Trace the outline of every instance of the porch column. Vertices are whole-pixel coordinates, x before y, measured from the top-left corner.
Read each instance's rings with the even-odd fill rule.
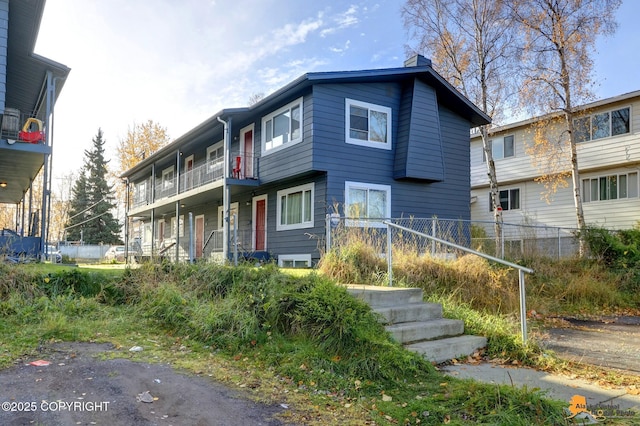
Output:
[[[152,208],[151,211],[151,249],[150,258],[152,262],[154,259],[155,237],[155,208]]]
[[[230,208],[230,188],[228,182],[230,163],[230,150],[231,140],[230,136],[231,132],[232,119],[230,118],[226,122],[219,117],[216,119],[224,125],[223,136],[224,165],[223,180],[223,257],[226,263],[229,259],[230,234],[229,229],[230,222],[229,218]]]
[[[176,153],[176,194],[177,196],[180,192],[180,168],[182,152],[178,150]]]
[[[180,201],[176,201],[176,208],[175,212],[176,216],[176,227],[175,231],[176,235],[175,245],[176,249],[176,254],[175,258],[176,264],[179,260],[180,236]]]

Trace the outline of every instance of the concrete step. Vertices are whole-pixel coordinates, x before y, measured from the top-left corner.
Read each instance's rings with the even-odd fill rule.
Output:
[[[426,303],[421,302],[417,303],[409,303],[409,304],[375,308],[374,311],[382,316],[384,324],[395,324],[416,321],[423,321],[442,318],[442,305],[433,303]]]
[[[413,303],[423,302],[423,293],[422,289],[416,288],[402,288],[362,285],[347,285],[346,287],[349,294],[366,302],[374,309]]]
[[[430,340],[459,335],[464,332],[464,322],[460,320],[444,319],[433,319],[435,320],[422,321],[403,323],[386,326],[386,330],[390,332],[395,340],[403,345],[424,340]]]
[[[480,348],[486,347],[487,343],[487,338],[479,336],[464,335],[443,339],[419,342],[405,346],[405,348],[414,352],[421,354],[427,359],[432,362],[439,363],[463,356],[465,357],[473,353]]]

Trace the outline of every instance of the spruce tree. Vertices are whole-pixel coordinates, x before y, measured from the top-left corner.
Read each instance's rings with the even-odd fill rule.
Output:
[[[70,202],[69,219],[66,225],[66,239],[69,241],[80,241],[83,224],[89,217],[89,212],[87,209],[89,206],[88,200],[86,171],[84,166],[81,170],[79,175],[72,188],[72,196]]]
[[[105,158],[104,140],[102,130],[98,128],[98,134],[92,139],[93,145],[91,150],[85,150],[85,163],[80,177],[74,185],[71,203],[72,209],[68,226],[78,225],[68,229],[68,240],[79,240],[81,229],[83,233],[83,241],[88,244],[121,244],[120,233],[121,225],[111,212],[115,205],[113,193],[113,185],[109,185],[106,178],[108,174],[107,166],[108,162]]]

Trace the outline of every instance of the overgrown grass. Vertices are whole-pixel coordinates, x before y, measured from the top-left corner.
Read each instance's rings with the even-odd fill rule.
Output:
[[[367,305],[349,296],[344,288],[315,273],[300,277],[285,274],[272,264],[262,268],[244,267],[235,268],[210,265],[144,265],[138,269],[126,269],[120,278],[76,272],[38,274],[36,270],[18,266],[0,267],[3,285],[0,295],[0,331],[4,345],[0,358],[0,365],[8,365],[20,356],[34,352],[39,343],[50,340],[106,340],[122,345],[153,341],[154,349],[135,356],[179,360],[183,366],[187,354],[176,357],[176,350],[190,352],[194,364],[219,359],[222,365],[232,365],[236,372],[223,377],[247,377],[242,371],[253,370],[255,386],[265,379],[265,394],[275,388],[285,386],[291,396],[303,394],[310,400],[309,410],[322,405],[324,413],[315,418],[318,423],[327,423],[328,413],[341,412],[339,424],[361,424],[366,417],[380,424],[523,424],[561,424],[561,404],[544,399],[540,393],[503,386],[484,385],[442,376],[430,363],[392,342]],[[303,423],[314,424],[307,416]],[[124,350],[123,356],[134,356]],[[287,391],[278,398],[286,399]]]

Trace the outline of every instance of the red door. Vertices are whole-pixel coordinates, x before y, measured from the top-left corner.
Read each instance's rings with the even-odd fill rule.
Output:
[[[261,199],[256,201],[256,215],[255,219],[256,225],[255,247],[255,251],[264,251],[266,248],[266,199]]]
[[[253,177],[252,173],[253,161],[253,131],[251,130],[244,133],[244,177],[247,178]]]
[[[186,189],[188,190],[192,188],[193,186],[193,178],[192,174],[193,166],[193,160],[194,159],[190,158],[187,160],[186,169],[186,174],[187,178],[186,183]]]
[[[199,216],[195,218],[195,258],[202,258],[203,254],[204,227],[204,216]]]

